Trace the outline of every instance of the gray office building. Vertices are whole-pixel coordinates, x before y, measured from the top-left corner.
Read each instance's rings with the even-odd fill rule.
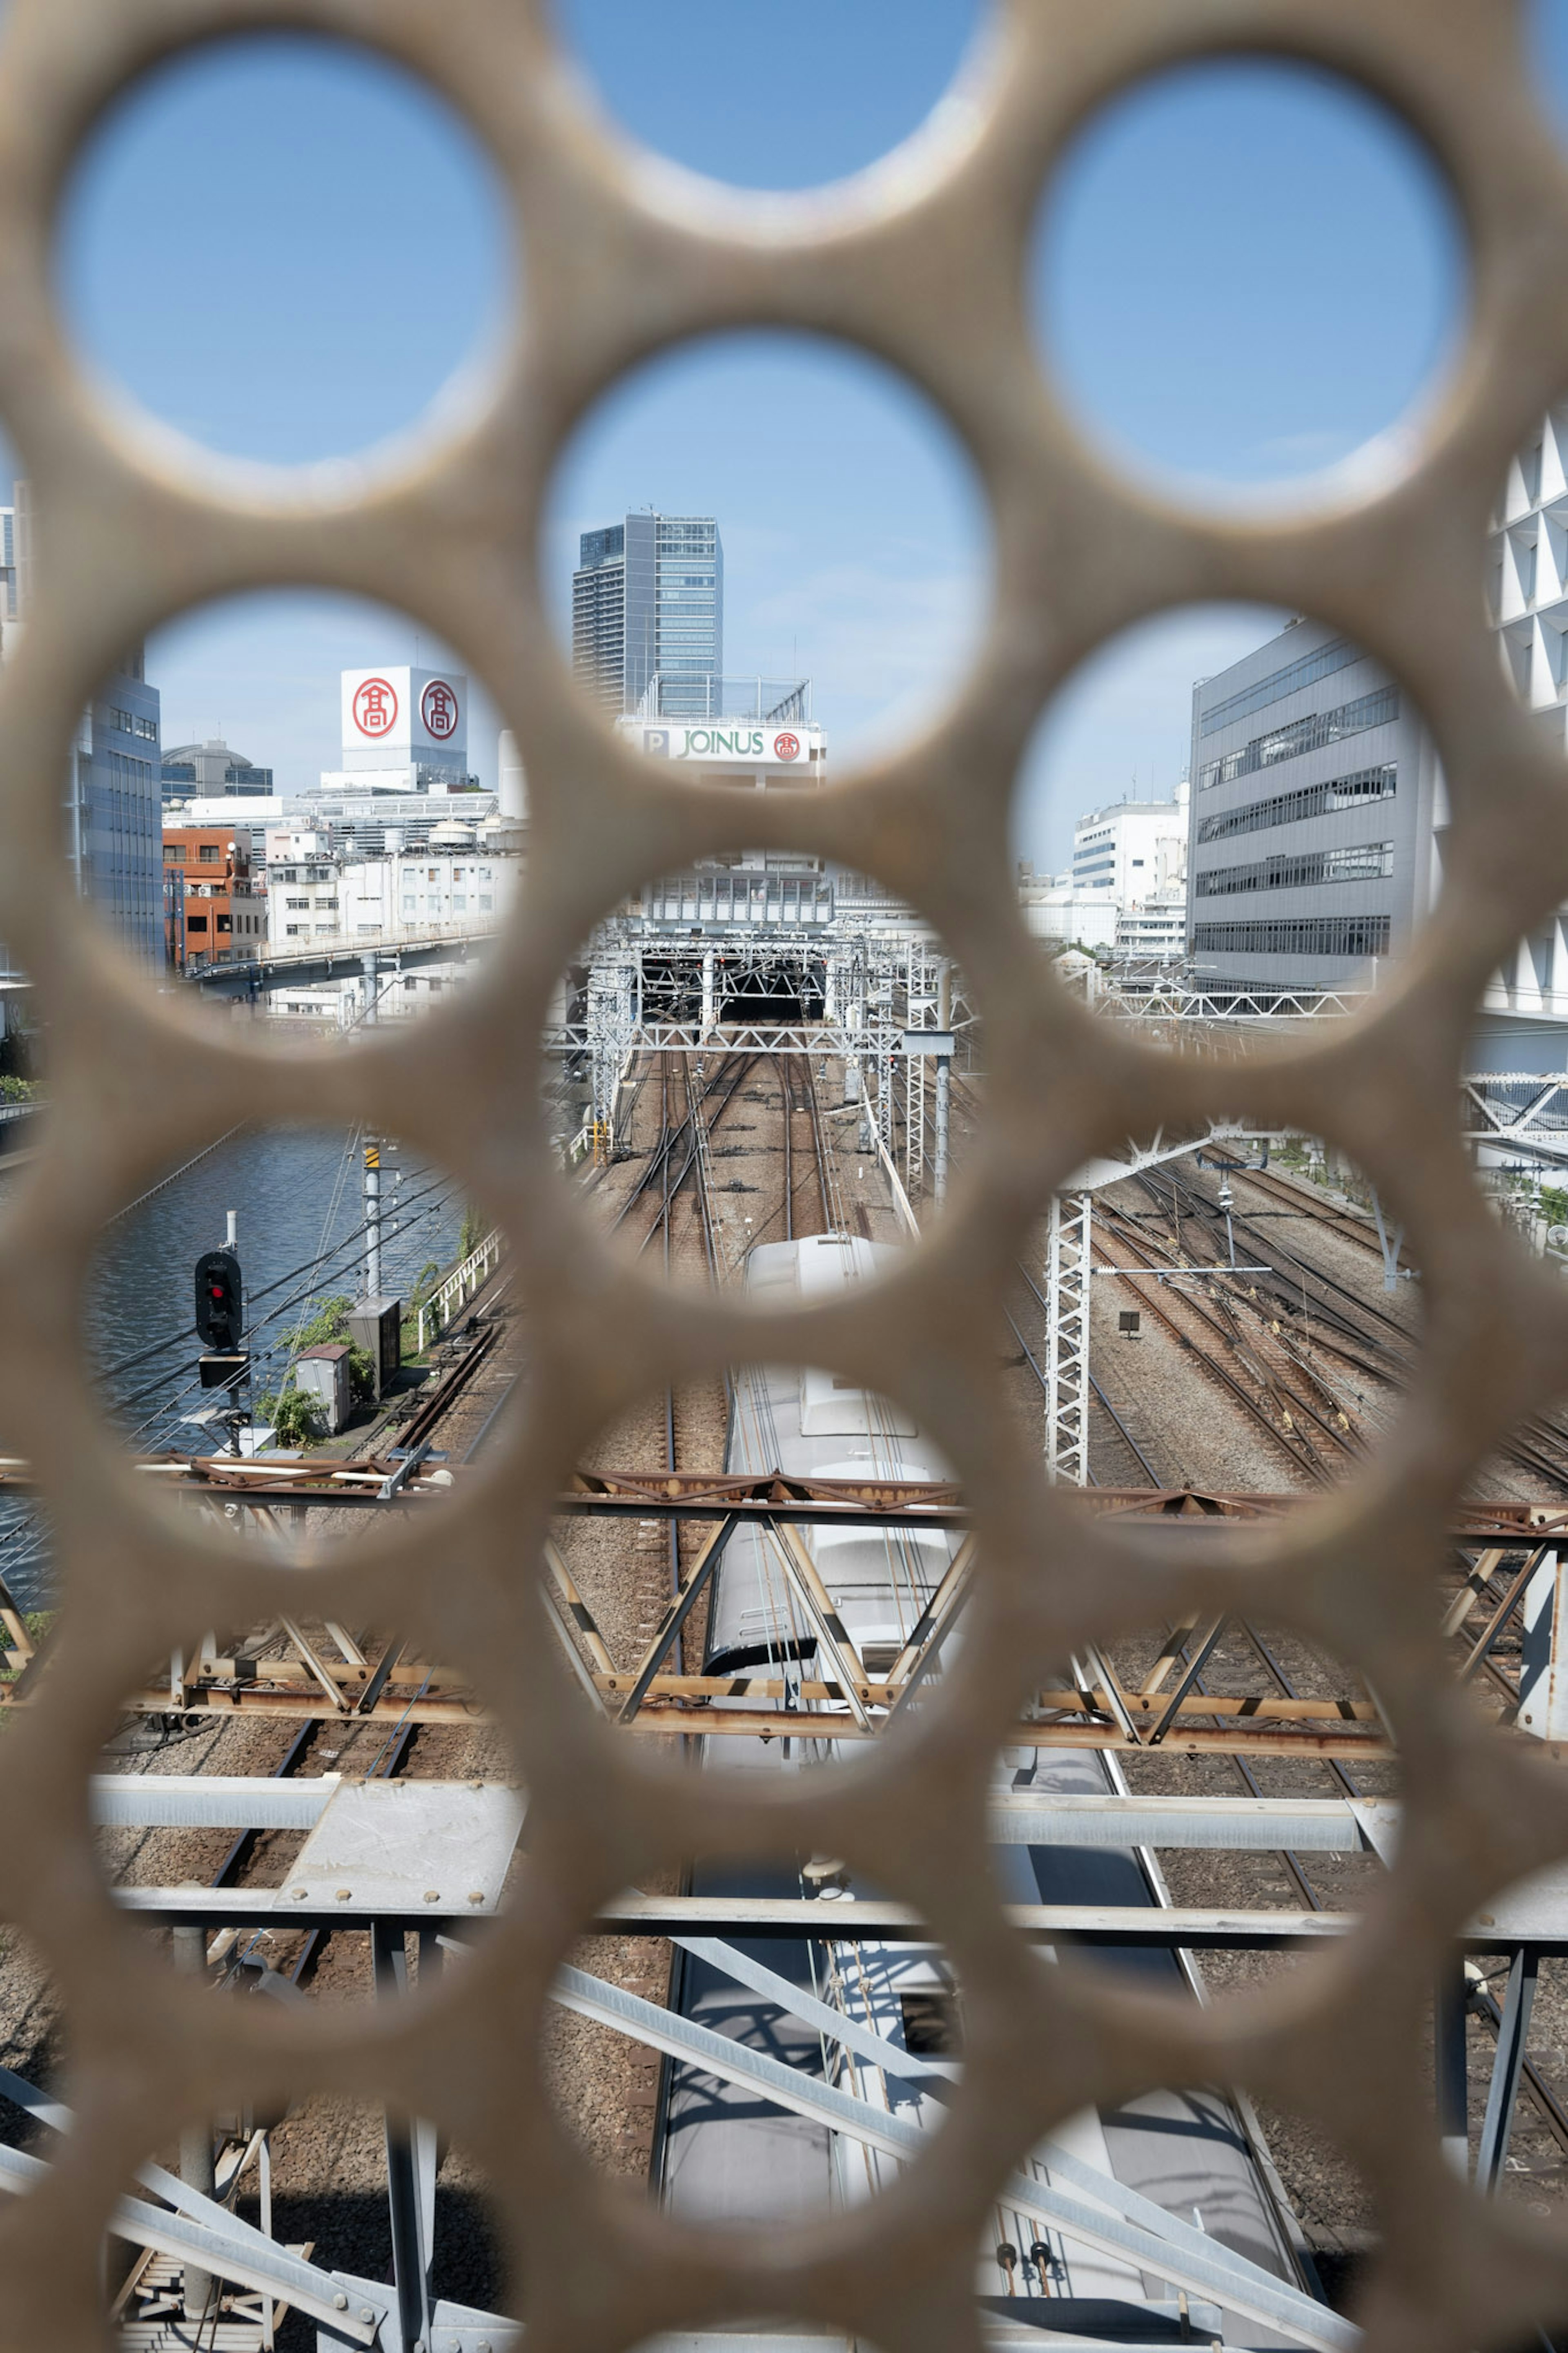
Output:
[[[666,516],[645,511],[582,535],[573,586],[573,660],[574,672],[593,701],[614,715],[640,709],[653,684],[649,714],[699,719],[710,715],[711,685],[723,672],[723,558],[717,524],[713,518]]]
[[[1364,987],[1383,959],[1399,953],[1436,892],[1442,789],[1436,754],[1409,700],[1391,678],[1352,642],[1315,621],[1296,620],[1271,640],[1194,690],[1188,881],[1188,951],[1199,987],[1275,992]]]
[[[257,766],[220,739],[207,739],[203,742],[164,748],[161,769],[163,797],[166,801],[222,797],[271,797],[274,787],[273,770]]]

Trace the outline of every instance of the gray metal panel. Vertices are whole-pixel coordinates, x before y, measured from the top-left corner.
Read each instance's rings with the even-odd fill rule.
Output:
[[[465,1906],[478,1913],[493,1910],[500,1902],[524,1816],[520,1794],[505,1786],[437,1783],[403,1778],[342,1785],[322,1812],[277,1894],[276,1910],[330,1899],[362,1913],[407,1916],[426,1905],[432,1914]]]

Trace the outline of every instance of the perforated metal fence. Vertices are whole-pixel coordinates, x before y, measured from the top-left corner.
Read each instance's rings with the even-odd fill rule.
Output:
[[[0,1427],[38,1469],[68,1620],[39,1702],[0,1742],[0,1909],[42,1956],[64,1999],[77,2130],[42,2188],[0,2214],[0,2343],[32,2352],[99,2344],[99,2250],[109,2201],[184,2117],[313,2090],[405,2100],[485,2165],[512,2239],[532,2345],[609,2352],[662,2328],[764,2312],[853,2331],[894,2353],[974,2343],[973,2253],[998,2183],[1057,2118],[1163,2083],[1227,2080],[1321,2124],[1373,2185],[1385,2236],[1365,2308],[1377,2350],[1508,2346],[1568,2308],[1568,2245],[1527,2214],[1479,2201],[1440,2160],[1420,2037],[1433,1978],[1458,1924],[1518,1874],[1568,1852],[1563,1768],[1480,1728],[1446,1679],[1433,1603],[1445,1512],[1500,1432],[1568,1382],[1568,1311],[1483,1205],[1458,1134],[1456,1082],[1472,1008],[1515,937],[1568,897],[1568,777],[1504,684],[1482,594],[1487,518],[1515,443],[1568,383],[1568,166],[1531,98],[1507,0],[1011,0],[933,123],[878,169],[822,196],[729,195],[633,152],[594,118],[530,0],[13,0],[0,45],[0,410],[34,489],[37,571],[26,638],[0,679],[0,934],[34,979],[47,1029],[50,1112],[0,1228]],[[576,702],[543,609],[535,551],[551,467],[584,407],[640,358],[704,331],[763,324],[840,338],[899,368],[937,403],[971,452],[992,503],[994,618],[968,682],[925,739],[810,797],[746,797],[746,846],[812,850],[876,875],[940,925],[987,1025],[986,1118],[943,1222],[874,1295],[773,1319],[733,1298],[672,1297],[612,1257],[548,1153],[535,1046],[555,975],[596,917],[654,876],[738,845],[724,794],[637,763]],[[203,598],[294,582],[393,600],[439,632],[496,692],[528,765],[534,838],[527,890],[481,982],[419,1029],[321,1057],[278,1052],[137,983],[74,898],[58,837],[59,781],[79,712],[125,643]],[[51,289],[51,206],[93,114],[140,68],[204,36],[285,23],[373,42],[444,90],[490,149],[516,205],[525,265],[510,342],[466,410],[375,467],[270,480],[118,420],[68,352]],[[1085,449],[1045,379],[1025,312],[1025,245],[1055,157],[1089,109],[1163,62],[1239,49],[1320,61],[1384,98],[1427,140],[1456,192],[1470,238],[1471,307],[1461,360],[1396,470],[1313,513],[1260,523],[1166,508]],[[1418,699],[1440,747],[1454,807],[1442,901],[1406,962],[1364,1014],[1242,1062],[1167,1059],[1062,995],[1016,913],[1006,828],[1021,747],[1064,673],[1121,626],[1175,602],[1219,596],[1311,611],[1372,650]],[[238,1120],[289,1117],[391,1127],[457,1174],[511,1240],[542,1379],[484,1480],[431,1524],[303,1568],[161,1519],[107,1432],[78,1329],[79,1292],[100,1222],[163,1168]],[[547,1503],[604,1418],[667,1381],[793,1355],[906,1399],[957,1466],[977,1512],[984,1562],[962,1660],[859,1769],[755,1795],[614,1743],[572,1690],[533,1599]],[[1053,1492],[998,1396],[998,1303],[1023,1239],[1057,1182],[1100,1148],[1212,1112],[1302,1125],[1342,1145],[1396,1207],[1426,1276],[1426,1354],[1398,1430],[1347,1488],[1227,1552],[1155,1558]],[[507,1728],[530,1796],[530,1858],[516,1904],[462,1979],[405,2019],[205,1999],[112,1907],[89,1846],[85,1784],[128,1677],[216,1620],[247,1625],[306,1596],[313,1613],[397,1627],[473,1675]],[[1037,1957],[1007,1927],[984,1860],[984,1796],[1003,1733],[1054,1661],[1176,1608],[1240,1600],[1349,1656],[1397,1726],[1409,1798],[1400,1856],[1353,1935],[1254,2001],[1176,2008]],[[550,2111],[536,2059],[547,1983],[598,1903],[689,1854],[756,1858],[837,1853],[928,1917],[966,1989],[968,2065],[945,2129],[875,2205],[763,2237],[682,2232],[595,2179]]]

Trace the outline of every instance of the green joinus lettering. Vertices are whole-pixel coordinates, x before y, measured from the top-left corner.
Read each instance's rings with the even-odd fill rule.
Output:
[[[764,751],[764,738],[762,730],[710,730],[697,729],[688,731],[685,741],[685,755],[689,756],[716,755],[722,754],[733,757],[761,757]]]

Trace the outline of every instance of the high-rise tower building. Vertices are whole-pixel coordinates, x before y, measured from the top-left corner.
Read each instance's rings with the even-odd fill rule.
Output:
[[[654,681],[658,687],[650,708],[659,715],[701,719],[711,714],[714,687],[723,670],[723,571],[721,544],[715,519],[639,512],[583,535],[573,586],[573,662],[576,675],[594,701],[613,714],[637,710]]]

